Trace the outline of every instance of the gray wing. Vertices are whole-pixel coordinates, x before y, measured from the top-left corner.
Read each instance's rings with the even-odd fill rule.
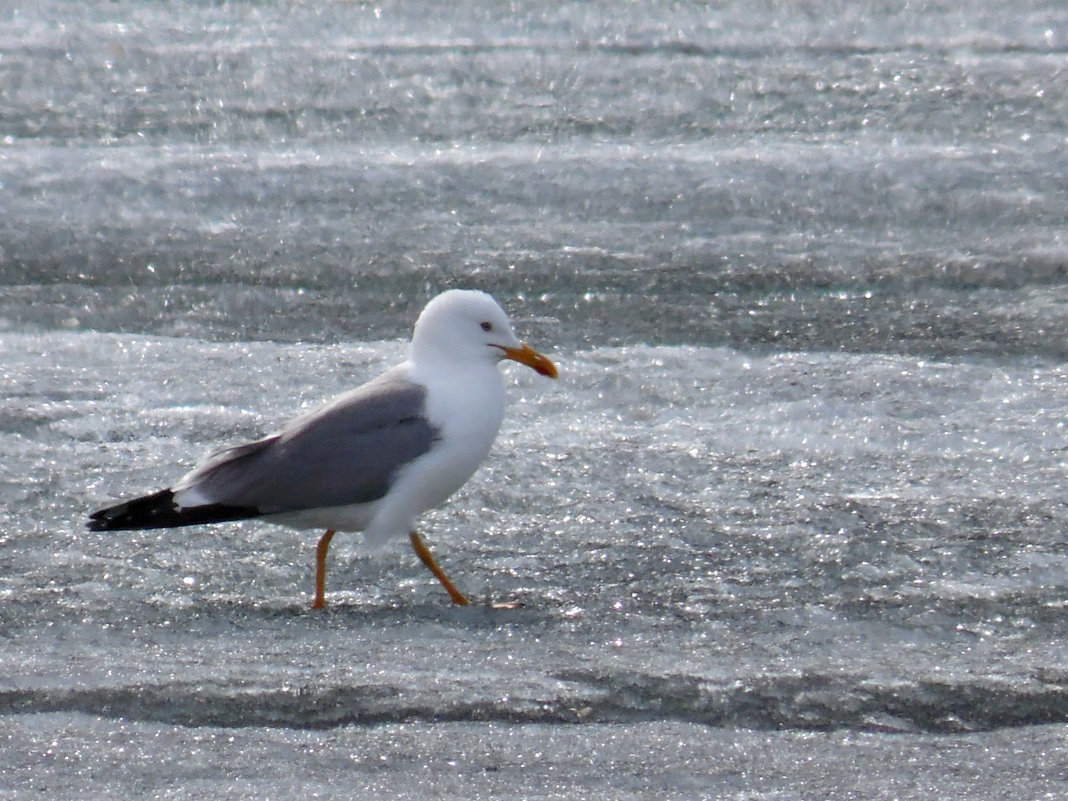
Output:
[[[425,387],[399,378],[385,377],[345,394],[325,406],[294,421],[279,434],[254,442],[217,452],[179,482],[174,491],[192,489],[212,503],[254,508],[263,514],[374,501],[386,495],[397,470],[432,448],[440,433],[425,417]]]

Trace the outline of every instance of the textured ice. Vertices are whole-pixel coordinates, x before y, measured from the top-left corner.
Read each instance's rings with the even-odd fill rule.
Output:
[[[1068,328],[1064,227],[1066,6],[1057,2],[628,4],[152,4],[120,2],[0,4],[0,504],[0,798],[396,798],[1056,799],[1064,795],[1066,691]],[[561,363],[558,384],[509,369],[511,407],[491,460],[455,500],[426,517],[422,530],[457,581],[482,600],[520,600],[519,610],[453,609],[404,546],[368,554],[354,535],[337,539],[330,569],[331,610],[309,613],[313,540],[260,522],[119,535],[86,532],[84,516],[99,504],[170,483],[210,449],[255,437],[400,358],[414,315],[431,294],[462,284],[498,294],[524,337]]]
[[[727,349],[634,347],[563,354],[563,388],[539,386],[519,371],[509,373],[514,404],[492,460],[456,502],[428,515],[425,530],[478,596],[522,601],[517,613],[441,609],[438,589],[400,547],[383,556],[360,553],[358,534],[341,539],[330,578],[336,606],[326,617],[307,614],[312,541],[286,530],[254,522],[197,529],[101,534],[80,529],[85,510],[118,495],[167,485],[209,447],[270,430],[285,413],[358,382],[401,352],[396,344],[319,348],[268,343],[228,345],[116,335],[58,334],[5,336],[5,362],[47,351],[54,384],[4,401],[10,418],[29,408],[35,424],[7,426],[5,484],[20,501],[4,548],[11,566],[5,591],[6,704],[11,711],[63,708],[190,725],[321,725],[411,719],[571,721],[672,719],[753,726],[886,728],[888,708],[903,729],[958,730],[1059,719],[1068,709],[1061,685],[1065,652],[1059,620],[1064,591],[1063,439],[1056,434],[1068,403],[1062,366],[933,363],[902,356],[742,354]],[[64,401],[46,402],[60,384]]]

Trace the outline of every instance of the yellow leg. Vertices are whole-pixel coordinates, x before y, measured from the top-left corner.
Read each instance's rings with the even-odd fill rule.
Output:
[[[317,544],[316,557],[315,598],[311,605],[311,609],[325,609],[325,576],[327,552],[335,531],[331,529],[324,533]]]
[[[460,605],[469,605],[469,601],[455,586],[440,567],[418,533],[413,530],[410,535],[410,539],[415,552],[423,563],[439,581],[448,593],[453,603]]]

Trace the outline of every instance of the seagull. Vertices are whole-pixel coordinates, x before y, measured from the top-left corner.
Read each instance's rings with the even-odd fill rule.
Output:
[[[559,374],[553,362],[516,338],[506,313],[490,295],[477,290],[449,290],[430,300],[416,321],[407,360],[368,382],[291,421],[274,435],[214,452],[170,487],[91,513],[87,527],[95,532],[168,528],[256,518],[298,529],[325,529],[317,544],[314,609],[325,608],[326,555],[335,532],[362,531],[368,545],[380,545],[406,534],[418,557],[440,582],[456,605],[470,603],[445,574],[416,530],[414,521],[424,512],[442,503],[469,479],[488,454],[504,416],[505,391],[498,363],[509,358],[551,378]]]

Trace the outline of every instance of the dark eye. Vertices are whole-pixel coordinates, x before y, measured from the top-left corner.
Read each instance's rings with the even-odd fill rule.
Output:
[[[493,324],[488,321],[484,321],[480,323],[481,330],[488,332],[493,329]]]

